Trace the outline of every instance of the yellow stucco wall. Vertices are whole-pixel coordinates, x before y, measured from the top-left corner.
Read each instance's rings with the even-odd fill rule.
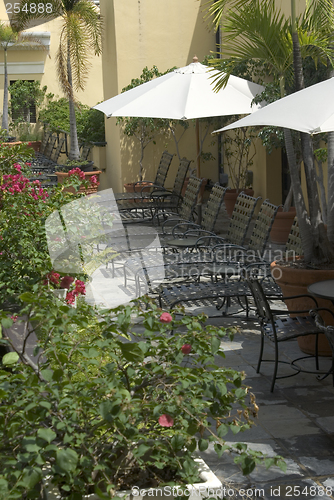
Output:
[[[103,57],[105,99],[115,96],[134,78],[139,77],[144,67],[150,68],[155,64],[161,73],[174,66],[181,67],[190,63],[195,54],[201,60],[215,49],[215,33],[209,31],[203,17],[203,7],[206,1],[182,0],[171,0],[167,2],[160,0],[146,0],[142,2],[135,0],[101,0],[101,12],[106,20],[106,32]],[[139,147],[135,142],[125,140],[118,127],[115,126],[116,118],[108,118],[107,123],[107,144],[106,154],[107,160],[106,181],[117,191],[122,191],[124,182],[130,182],[138,179]],[[176,150],[173,139],[164,137],[157,140],[157,144],[147,146],[144,158],[144,177],[151,180],[162,152],[166,148],[174,154]],[[195,160],[196,151],[194,127],[191,122],[189,129],[179,145],[180,155]],[[202,166],[201,175],[217,179],[217,160]],[[172,185],[179,159],[174,158],[167,180],[167,185]],[[209,134],[205,150],[212,139]]]

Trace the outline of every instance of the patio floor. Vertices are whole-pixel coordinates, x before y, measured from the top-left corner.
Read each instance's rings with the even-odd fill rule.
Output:
[[[246,373],[245,382],[256,397],[259,412],[252,428],[241,434],[225,436],[227,442],[246,442],[254,449],[263,451],[267,455],[282,455],[287,463],[287,472],[283,473],[277,466],[267,469],[263,466],[259,466],[248,476],[243,476],[240,467],[234,463],[232,456],[226,453],[219,459],[211,448],[201,455],[225,486],[225,498],[229,500],[238,498],[259,499],[284,499],[299,498],[305,500],[323,500],[334,499],[334,394],[333,381],[331,376],[319,381],[314,374],[302,373],[290,378],[277,380],[274,392],[270,393],[271,376],[273,367],[271,363],[262,363],[260,374],[255,373],[260,344],[260,332],[256,322],[222,317],[215,307],[203,305],[196,312],[205,312],[216,317],[210,320],[215,324],[226,326],[235,325],[241,327],[233,341],[223,342],[226,358],[220,359],[220,363]],[[131,285],[125,288],[122,271],[117,279],[111,278],[111,270],[99,269],[94,277],[87,298],[95,303],[104,302],[111,307],[113,299],[120,304],[126,296],[131,301]],[[280,359],[290,361],[302,355],[296,340],[281,344]],[[274,260],[276,253],[282,251],[284,246],[269,244],[267,249],[271,253],[268,260]],[[273,358],[273,346],[266,341],[265,346],[265,358]],[[321,358],[321,368],[325,371],[330,368],[331,358]],[[291,372],[290,365],[280,365],[280,374],[287,370]],[[222,229],[227,221],[221,218]]]
[[[245,383],[255,395],[260,410],[252,428],[240,434],[226,436],[226,441],[248,443],[250,447],[262,451],[270,456],[277,454],[283,456],[287,464],[287,472],[283,473],[277,466],[267,469],[263,466],[257,468],[247,477],[242,475],[239,466],[234,464],[232,455],[224,454],[222,458],[217,458],[212,448],[201,454],[203,458],[226,487],[226,499],[238,498],[289,499],[293,498],[325,500],[334,497],[334,390],[331,376],[319,382],[314,374],[300,373],[294,377],[277,380],[274,392],[270,394],[270,385],[272,370],[272,363],[262,363],[261,373],[257,374],[256,369],[260,340],[260,335],[256,323],[239,320],[235,322],[242,328],[232,342],[223,342],[226,358],[221,360],[221,365],[231,367],[246,373]],[[281,344],[281,359],[288,361],[302,355],[296,340]],[[267,342],[265,346],[266,358],[273,357],[273,346]],[[321,358],[321,368],[329,368],[331,360],[327,358]],[[230,325],[231,319],[216,318],[215,323]],[[292,370],[287,364],[279,367],[281,373]],[[238,487],[248,492],[249,496],[237,494]],[[307,366],[312,370],[313,366]]]

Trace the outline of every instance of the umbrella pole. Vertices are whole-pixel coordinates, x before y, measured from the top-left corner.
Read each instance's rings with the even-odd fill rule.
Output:
[[[196,146],[197,156],[196,160],[197,164],[197,177],[200,178],[200,150],[199,123],[199,119],[196,119],[195,131],[196,135]]]
[[[199,126],[199,119],[196,119],[195,131],[196,133],[196,140],[197,160],[196,158],[197,166],[197,177],[200,178],[200,147]],[[201,225],[202,217],[202,199],[200,195],[197,202],[197,212],[198,218],[197,223]]]

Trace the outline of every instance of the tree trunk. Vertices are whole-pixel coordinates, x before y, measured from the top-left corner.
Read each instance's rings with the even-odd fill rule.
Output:
[[[2,129],[6,129],[8,133],[8,78],[7,57],[7,48],[4,48],[4,87],[3,106],[2,125]]]
[[[327,163],[328,165],[327,170],[327,193],[327,236],[329,241],[333,246],[334,242],[334,132],[328,132],[327,143],[328,152]],[[332,69],[329,74],[329,78],[334,77],[334,70]]]
[[[305,203],[303,198],[303,206],[297,207],[301,200],[300,196],[295,197],[295,201],[304,253],[306,262],[311,262],[316,265],[320,263],[334,263],[334,251],[328,240],[322,219],[319,198],[316,181],[316,171],[314,161],[313,145],[311,135],[300,132],[302,155],[304,166],[306,180],[309,210],[309,220],[305,224],[303,219],[307,219],[307,212],[304,212]],[[295,87],[296,91],[304,89],[304,82],[301,55],[298,34],[295,28],[294,18],[292,20],[293,30],[292,34]],[[296,183],[296,176],[291,177],[291,181]]]
[[[75,111],[74,97],[73,93],[72,78],[72,73],[70,55],[70,46],[68,41],[67,67],[67,74],[69,86],[69,110],[70,132],[70,145],[69,160],[77,160],[80,158],[80,154],[78,142],[77,129]]]

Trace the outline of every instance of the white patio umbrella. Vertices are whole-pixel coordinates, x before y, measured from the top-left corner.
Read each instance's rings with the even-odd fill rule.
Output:
[[[334,131],[334,77],[289,95],[272,103],[244,118],[213,132],[213,134],[240,127],[265,125],[283,127],[311,134]]]
[[[256,95],[264,90],[262,86],[231,75],[225,88],[215,93],[212,78],[218,73],[199,63],[197,57],[194,57],[193,62],[186,67],[180,68],[109,99],[93,107],[105,113],[107,117],[115,116],[128,117],[143,117],[173,119],[184,120],[208,117],[250,113],[262,106],[258,105],[252,106],[252,101]],[[197,137],[197,149],[198,169],[199,171],[199,135]],[[199,134],[198,120],[196,128]]]

